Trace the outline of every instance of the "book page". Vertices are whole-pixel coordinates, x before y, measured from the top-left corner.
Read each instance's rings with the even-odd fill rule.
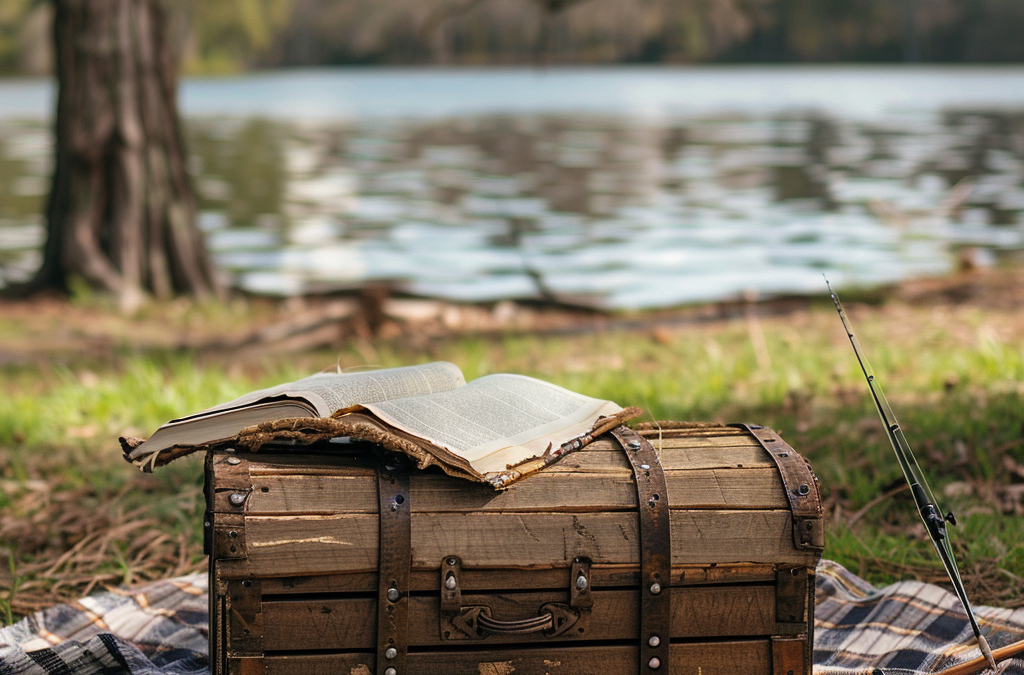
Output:
[[[542,381],[519,375],[499,374],[479,378],[460,388],[427,396],[372,403],[364,406],[385,422],[443,448],[468,461],[474,470],[485,476],[505,469],[526,459],[543,455],[551,445],[556,447],[591,428],[597,417],[617,413],[622,409],[613,403],[584,396]]]
[[[175,445],[203,444],[233,437],[244,428],[272,419],[292,417],[308,417],[313,413],[303,401],[273,400],[223,412],[209,414],[190,422],[167,424],[158,429],[137,451],[140,456]]]
[[[465,381],[459,367],[447,362],[434,362],[423,365],[345,373],[320,373],[289,383],[249,393],[228,403],[222,404],[193,415],[170,421],[171,425],[211,414],[245,407],[269,398],[284,397],[302,398],[312,404],[320,417],[328,417],[337,410],[360,404],[445,391],[463,386]]]

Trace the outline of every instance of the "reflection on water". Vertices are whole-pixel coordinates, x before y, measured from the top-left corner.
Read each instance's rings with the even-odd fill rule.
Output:
[[[445,119],[364,119],[348,122],[194,118],[188,123],[193,171],[201,197],[201,223],[218,263],[242,290],[274,294],[337,290],[377,281],[412,294],[468,301],[514,298],[552,298],[610,308],[654,307],[756,294],[821,293],[823,270],[838,283],[871,285],[951,269],[956,247],[968,245],[996,253],[1024,248],[1024,113],[936,111],[867,120],[817,113],[639,119],[623,114],[487,114]],[[47,186],[49,130],[40,123],[0,123],[0,265],[7,280],[23,277],[37,265],[43,228],[38,215]]]

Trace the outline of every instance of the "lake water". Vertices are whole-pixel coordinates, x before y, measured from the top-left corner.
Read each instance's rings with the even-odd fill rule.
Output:
[[[402,293],[461,301],[550,298],[609,309],[657,307],[758,295],[821,293],[823,271],[840,287],[873,285],[950,271],[965,246],[982,264],[1024,250],[1024,68],[747,67],[678,69],[422,70],[330,69],[183,82],[181,93],[204,229],[218,264],[238,289],[272,295],[338,291],[381,282]],[[39,213],[48,184],[50,86],[45,82],[0,83],[0,279],[22,279],[38,265],[43,229]]]

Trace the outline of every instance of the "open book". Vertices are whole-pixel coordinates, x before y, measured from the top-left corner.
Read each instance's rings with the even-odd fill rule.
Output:
[[[467,384],[459,368],[445,361],[416,366],[349,373],[322,373],[276,387],[253,392],[235,400],[164,424],[148,440],[120,439],[127,459],[146,471],[194,451],[231,443],[255,449],[263,443],[285,438],[308,442],[334,436],[370,440],[414,457],[421,467],[437,463],[448,473],[502,487],[590,441],[592,437],[640,413],[635,407],[624,410],[612,402],[587,397],[533,378],[509,374],[487,375]]]

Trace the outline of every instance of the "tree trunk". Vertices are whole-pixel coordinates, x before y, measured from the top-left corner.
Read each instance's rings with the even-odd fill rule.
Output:
[[[56,159],[52,187],[47,209],[48,233],[43,265],[33,284],[37,288],[67,288],[70,278],[79,277],[94,288],[117,295],[122,307],[129,310],[141,303],[148,293],[163,299],[179,293],[208,298],[219,289],[195,219],[195,195],[186,169],[185,153],[176,106],[176,70],[174,54],[165,37],[165,14],[159,0],[53,0],[58,92],[56,119]]]

